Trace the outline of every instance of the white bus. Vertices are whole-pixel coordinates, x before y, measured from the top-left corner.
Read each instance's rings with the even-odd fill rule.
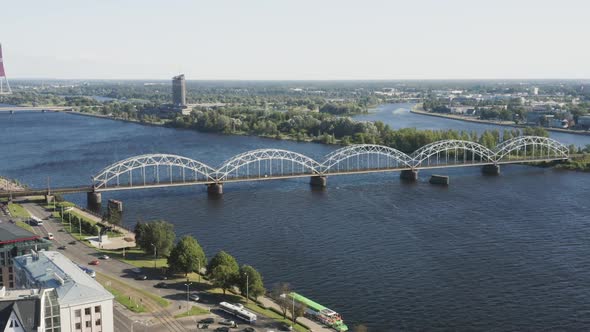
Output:
[[[34,216],[31,216],[31,223],[35,224],[33,225],[37,225],[39,226],[43,225],[43,221],[39,218]]]
[[[249,323],[253,324],[256,322],[257,316],[253,313],[244,309],[242,305],[238,305],[232,304],[225,302],[221,302],[219,305],[220,309],[241,319]]]

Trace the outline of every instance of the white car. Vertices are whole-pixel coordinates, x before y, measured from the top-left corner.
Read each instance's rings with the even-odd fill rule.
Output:
[[[189,296],[190,300],[195,301],[199,301],[200,298],[198,294],[197,293],[193,293]]]
[[[49,240],[53,240],[54,239],[54,235],[52,233],[48,233],[47,239],[48,238]]]
[[[111,258],[107,255],[102,255],[98,258],[105,260],[109,260]]]

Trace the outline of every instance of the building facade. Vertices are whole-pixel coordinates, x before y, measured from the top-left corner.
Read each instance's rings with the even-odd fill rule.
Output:
[[[47,312],[45,316],[45,323],[59,321],[59,331],[64,332],[114,332],[113,302],[114,296],[75,264],[59,252],[49,251],[44,251],[36,253],[15,257],[14,264],[17,287],[28,289],[55,289],[55,299],[51,302],[57,304],[60,312],[52,311],[48,312],[55,317],[59,316],[59,320],[47,319]],[[46,325],[44,331],[53,331],[48,328],[56,328],[55,324],[50,327]]]
[[[17,226],[11,223],[0,222],[0,288],[4,287],[10,289],[15,287],[15,277],[13,269],[13,257],[28,254],[33,250],[37,251],[42,250],[48,250],[52,243],[39,236]]]
[[[46,332],[61,332],[61,319],[57,299],[57,295],[55,289],[9,290],[0,287],[0,331],[9,332],[27,332],[31,331]]]
[[[186,106],[186,85],[185,78],[184,74],[181,74],[172,78],[172,87],[173,105],[176,107],[182,107]]]

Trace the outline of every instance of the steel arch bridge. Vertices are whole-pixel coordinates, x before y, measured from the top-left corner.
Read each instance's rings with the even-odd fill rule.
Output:
[[[430,168],[495,165],[513,163],[527,163],[569,159],[568,148],[554,139],[534,136],[519,136],[501,143],[492,149],[475,142],[460,140],[446,140],[430,143],[410,154],[386,146],[367,144],[352,145],[340,148],[325,156],[321,162],[299,153],[280,149],[259,149],[245,152],[232,157],[216,168],[199,161],[180,156],[168,154],[150,154],[133,157],[117,162],[105,168],[93,177],[92,191],[99,192],[103,191],[202,184],[221,184],[226,182],[249,181],[306,177],[325,177],[329,175],[339,175],[391,171],[416,170]]]

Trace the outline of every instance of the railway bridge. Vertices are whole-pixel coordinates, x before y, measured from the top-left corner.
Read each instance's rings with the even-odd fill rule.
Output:
[[[419,170],[427,169],[480,166],[484,174],[499,174],[501,164],[534,163],[569,159],[569,152],[566,146],[550,138],[534,136],[521,136],[501,142],[493,150],[475,142],[460,140],[446,140],[429,143],[409,155],[391,147],[369,144],[349,145],[336,150],[327,155],[320,161],[296,152],[278,149],[259,149],[245,152],[232,157],[216,168],[199,161],[181,156],[168,154],[145,154],[124,159],[106,167],[92,177],[92,184],[85,186],[45,189],[30,189],[13,193],[0,192],[0,196],[24,196],[40,194],[87,192],[89,203],[101,203],[101,192],[167,187],[198,185],[206,185],[209,194],[223,194],[223,184],[235,182],[276,180],[294,178],[309,177],[311,186],[327,186],[327,177],[332,176],[380,172],[400,172],[400,178],[407,180],[417,180]]]

